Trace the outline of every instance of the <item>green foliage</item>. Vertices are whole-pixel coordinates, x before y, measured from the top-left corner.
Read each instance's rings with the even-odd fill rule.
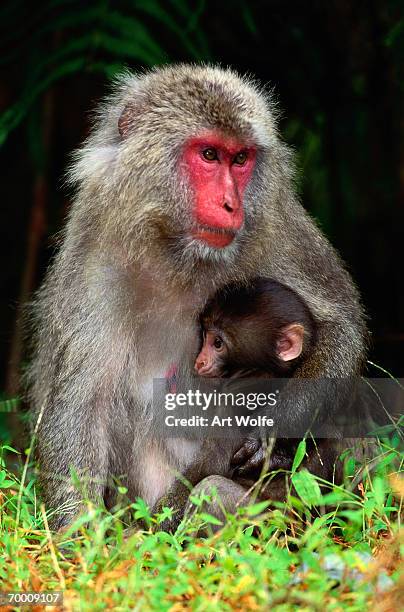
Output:
[[[302,462],[306,454],[306,440],[304,439],[302,440],[301,440],[297,448],[292,466],[292,473],[295,472]]]
[[[0,65],[15,62],[28,46],[36,50],[26,58],[28,62],[22,85],[23,89],[17,101],[0,116],[0,145],[4,143],[9,133],[20,124],[40,95],[62,79],[79,72],[100,72],[111,78],[118,72],[123,70],[129,61],[132,66],[147,67],[163,63],[173,59],[159,41],[160,37],[151,28],[149,24],[174,37],[183,49],[185,59],[196,61],[209,59],[209,47],[203,34],[197,27],[199,17],[203,10],[205,1],[198,2],[196,8],[186,0],[172,0],[168,3],[161,0],[136,0],[110,3],[103,0],[94,0],[84,5],[78,1],[47,0],[40,10],[38,18],[40,26],[31,31],[24,32],[25,21],[21,17],[21,6],[18,2],[3,11],[3,23],[7,25],[7,32],[3,33],[3,42],[7,42],[13,50],[0,58]],[[25,46],[13,45],[13,41],[25,37]],[[47,43],[50,36],[54,41],[51,53]]]
[[[0,444],[12,440],[12,433],[10,430],[10,421],[9,417],[10,413],[16,413],[20,404],[20,399],[16,397],[12,398],[6,396],[0,393]]]
[[[117,609],[177,610],[184,609],[204,610],[261,609],[288,610],[297,609],[358,610],[381,602],[390,602],[391,609],[397,609],[397,584],[400,579],[399,548],[403,543],[400,527],[404,483],[396,471],[401,469],[402,455],[389,441],[381,443],[380,456],[382,460],[364,481],[358,494],[322,481],[299,467],[304,454],[304,444],[298,449],[291,478],[297,497],[291,493],[286,503],[268,509],[268,502],[259,502],[228,517],[220,532],[202,539],[195,535],[201,528],[205,532],[222,524],[217,518],[203,512],[203,503],[208,496],[193,499],[199,511],[182,522],[175,534],[159,532],[158,525],[172,513],[167,507],[154,517],[142,500],[117,508],[113,514],[88,502],[86,511],[63,534],[51,534],[48,529],[44,510],[37,500],[34,477],[29,475],[28,484],[6,469],[4,454],[16,452],[10,447],[3,447],[0,464],[0,575],[3,590],[63,590],[66,607],[80,610]],[[128,512],[144,526],[127,532],[125,522]]]
[[[293,474],[291,479],[294,487],[301,500],[310,508],[315,505],[319,505],[321,502],[321,493],[320,488],[316,479],[310,472],[305,469],[303,469]]]
[[[17,397],[11,398],[2,397],[1,393],[0,395],[0,413],[5,413],[16,412],[20,404],[21,399]]]

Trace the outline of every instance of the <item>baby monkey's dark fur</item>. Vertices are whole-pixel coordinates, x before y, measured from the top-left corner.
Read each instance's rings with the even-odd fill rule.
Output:
[[[292,375],[294,370],[309,354],[315,342],[315,323],[307,306],[295,291],[276,281],[260,277],[247,286],[233,284],[229,285],[215,295],[213,299],[208,303],[201,316],[201,325],[203,330],[216,329],[227,346],[226,356],[223,360],[220,376],[280,376]],[[302,351],[298,357],[290,361],[281,360],[277,349],[278,343],[282,338],[285,329],[292,324],[302,325],[303,331]]]
[[[208,303],[200,317],[203,338],[212,329],[222,340],[226,347],[226,355],[220,365],[218,376],[232,379],[247,378],[264,378],[293,376],[294,371],[310,354],[314,347],[316,334],[315,323],[309,309],[302,299],[290,288],[274,280],[259,277],[247,286],[232,284],[217,293]],[[200,453],[196,456],[193,464],[187,469],[182,478],[176,481],[169,492],[154,510],[159,511],[163,504],[174,508],[175,513],[172,519],[165,521],[161,528],[172,531],[177,527],[186,509],[190,486],[200,485],[202,491],[204,478],[208,492],[214,487],[218,490],[221,502],[228,512],[234,512],[239,501],[243,505],[252,500],[248,491],[260,477],[260,472],[240,475],[232,463],[234,452],[241,444],[242,432],[239,437],[224,440],[208,439],[203,442]],[[267,471],[290,469],[298,441],[293,439],[279,439],[274,443],[267,461]],[[303,334],[302,350],[296,359],[285,361],[280,358],[277,348],[285,329],[293,325],[301,326]],[[326,447],[319,443],[323,457],[316,456],[320,451],[308,442],[308,447],[313,456],[308,461],[308,466],[313,467],[318,461],[332,465],[335,458],[327,441]],[[285,495],[284,478],[278,478],[278,482],[272,480],[270,490],[261,487],[258,493],[260,498],[282,499]],[[223,517],[218,505],[212,504],[209,508],[209,512]]]

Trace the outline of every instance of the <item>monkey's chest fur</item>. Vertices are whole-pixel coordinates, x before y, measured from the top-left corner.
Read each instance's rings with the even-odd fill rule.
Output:
[[[166,378],[168,371],[175,365],[183,381],[189,376],[198,350],[198,315],[207,297],[200,298],[196,293],[174,291],[162,282],[157,283],[146,271],[137,274],[132,293],[131,314],[132,333],[128,357],[128,387],[125,394],[130,401],[123,402],[121,411],[113,415],[112,429],[118,444],[112,442],[111,449],[120,449],[112,455],[112,471],[124,474],[130,497],[141,496],[151,507],[165,493],[175,477],[176,472],[184,469],[192,459],[201,443],[177,437],[165,438],[155,432],[156,423],[152,421],[156,414],[153,404],[153,380]],[[132,433],[128,445],[128,431]]]

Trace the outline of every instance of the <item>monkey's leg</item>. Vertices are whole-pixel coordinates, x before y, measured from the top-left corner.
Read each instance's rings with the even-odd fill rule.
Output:
[[[167,519],[157,526],[156,530],[174,533],[184,518],[190,517],[198,510],[210,514],[224,523],[227,513],[235,513],[238,507],[248,505],[257,497],[250,493],[249,488],[223,476],[211,475],[201,480],[196,486],[192,487],[186,481],[177,481],[168,494],[159,500],[153,510],[153,514],[161,512],[164,506],[169,506],[174,512],[171,519]],[[200,507],[195,506],[189,498],[202,496],[207,497]],[[218,530],[221,526],[214,526],[213,532]],[[134,529],[128,529],[128,535],[132,534]]]
[[[230,462],[233,455],[235,446],[240,444],[234,439],[222,440],[220,446],[217,440],[213,439],[206,439],[196,457],[194,457],[193,463],[187,468],[182,476],[176,479],[167,494],[162,497],[153,509],[153,514],[160,512],[165,505],[173,509],[173,517],[164,521],[163,523],[159,525],[159,529],[166,531],[174,532],[182,520],[184,516],[185,509],[187,505],[190,493],[196,485],[208,477],[214,476],[216,478],[224,477],[224,480],[229,480],[233,472]]]
[[[170,489],[167,494],[160,499],[154,507],[152,511],[153,515],[162,512],[164,506],[171,508],[173,512],[172,517],[166,519],[155,528],[158,530],[174,533],[183,519],[187,503],[192,487],[187,480],[183,480],[176,480],[174,484]]]
[[[203,530],[198,532],[198,535],[206,535],[210,532],[214,533],[221,529],[226,520],[227,514],[232,514],[236,512],[237,508],[249,505],[255,498],[253,494],[241,484],[222,476],[213,475],[203,479],[200,483],[193,488],[190,496],[203,499],[201,506],[195,506],[189,499],[186,505],[185,512],[185,517],[190,517],[197,512],[202,512],[210,515],[221,521],[222,525],[211,525]]]
[[[40,459],[40,480],[43,490],[46,507],[50,511],[49,520],[52,529],[58,530],[68,525],[79,514],[85,510],[83,500],[90,500],[95,503],[102,503],[108,472],[108,450],[109,446],[102,420],[95,417],[87,405],[87,410],[83,411],[80,420],[73,414],[73,410],[50,410],[38,431],[38,448]]]

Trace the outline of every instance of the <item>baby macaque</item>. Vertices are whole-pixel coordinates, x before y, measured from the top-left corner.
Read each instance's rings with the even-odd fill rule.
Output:
[[[200,377],[263,377],[276,377],[291,376],[295,368],[308,354],[314,345],[315,325],[309,309],[296,292],[278,282],[265,278],[256,278],[252,284],[246,287],[231,285],[218,292],[206,306],[201,316],[203,343],[201,350],[195,361],[195,369]]]
[[[234,284],[226,286],[209,301],[201,315],[202,347],[196,359],[194,367],[199,376],[210,378],[268,378],[293,376],[294,371],[310,354],[315,342],[315,322],[307,306],[295,291],[280,283],[266,278],[258,277],[247,287]],[[222,504],[229,511],[236,511],[236,500],[242,500],[243,506],[251,501],[248,491],[260,477],[260,469],[247,473],[234,466],[235,451],[242,445],[242,434],[239,439],[222,440],[220,445],[210,438],[204,441],[198,454],[183,475],[183,480],[176,480],[168,494],[159,503],[155,511],[166,505],[174,508],[176,512],[173,518],[165,522],[160,528],[171,531],[177,527],[186,509],[190,507],[188,500],[189,489],[186,483],[197,486],[196,491],[209,490],[212,484],[218,486]],[[276,439],[266,465],[268,471],[290,469],[299,439]],[[277,483],[272,480],[270,491],[260,491],[261,498],[282,499],[285,494],[284,481]],[[209,512],[223,519],[220,507],[209,506]],[[309,466],[319,460],[317,455],[307,461]],[[308,449],[312,443],[308,440]]]

